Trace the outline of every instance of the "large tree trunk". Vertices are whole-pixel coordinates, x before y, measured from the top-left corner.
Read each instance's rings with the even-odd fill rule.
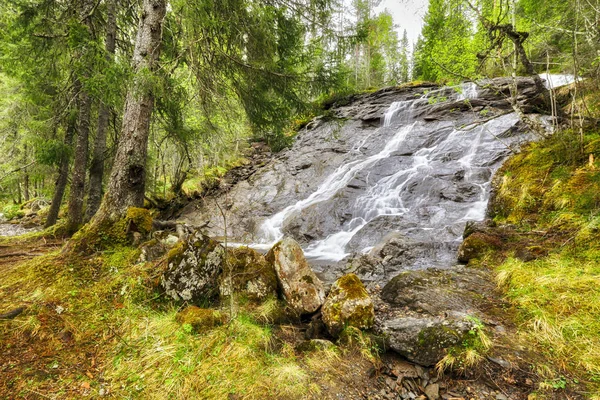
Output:
[[[58,172],[58,176],[56,181],[55,188],[50,208],[46,219],[45,226],[47,228],[54,225],[56,223],[66,187],[67,186],[70,160],[68,155],[64,154],[60,161]],[[70,148],[72,144],[74,133],[76,128],[74,120],[69,120],[65,133],[64,144],[66,148]]]
[[[108,106],[101,102],[99,112],[97,130],[91,163],[89,177],[89,184],[88,201],[85,216],[85,221],[89,221],[94,215],[98,209],[102,200],[103,189],[102,184],[104,173],[104,161],[106,149],[107,130],[110,114],[110,110]],[[116,30],[117,28],[116,23],[115,0],[109,0],[107,3],[107,27],[105,44],[107,60],[112,61],[115,52]]]
[[[136,40],[132,64],[137,76],[127,93],[123,119],[122,131],[106,193],[99,209],[92,221],[93,224],[99,224],[105,221],[115,220],[124,217],[129,207],[139,207],[143,205],[145,188],[147,150],[150,123],[154,102],[153,90],[148,78],[148,72],[152,72],[156,69],[162,37],[162,25],[166,10],[166,0],[144,0]]]
[[[85,179],[87,167],[89,134],[90,128],[91,99],[85,90],[81,90],[78,97],[79,108],[78,117],[78,134],[76,143],[70,195],[68,205],[67,233],[73,233],[78,229],[82,222],[83,218],[83,210],[85,190]]]

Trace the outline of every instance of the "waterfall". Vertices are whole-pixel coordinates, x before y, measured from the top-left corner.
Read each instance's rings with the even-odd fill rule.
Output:
[[[251,247],[267,249],[293,227],[295,234],[305,237],[304,251],[308,258],[337,262],[352,253],[367,252],[390,232],[395,232],[435,252],[440,249],[440,254],[430,254],[429,265],[443,264],[451,261],[461,240],[465,224],[469,221],[478,221],[484,219],[491,188],[491,178],[504,159],[512,152],[510,148],[533,138],[516,128],[519,119],[515,112],[484,119],[486,110],[461,112],[450,118],[422,118],[423,112],[440,103],[447,104],[449,110],[461,108],[460,102],[478,99],[478,86],[472,82],[455,87],[435,89],[409,100],[392,102],[382,117],[379,128],[365,131],[354,129],[363,135],[353,133],[346,136],[347,152],[335,170],[318,178],[313,190],[264,220],[257,231],[258,240]],[[545,77],[549,85],[568,83],[570,79],[563,77]],[[300,147],[295,154],[302,154]]]

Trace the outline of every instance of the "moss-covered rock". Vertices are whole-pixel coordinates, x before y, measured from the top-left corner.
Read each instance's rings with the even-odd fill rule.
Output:
[[[193,302],[204,302],[213,298],[218,294],[219,286],[219,277],[222,271],[222,266],[225,252],[223,246],[198,231],[193,234],[185,241],[172,248],[166,256],[166,267],[161,278],[161,285],[169,296],[176,300],[183,300]]]
[[[353,274],[348,274],[338,279],[332,286],[329,294],[322,308],[322,312],[323,320],[330,334],[335,337],[347,326],[351,326],[360,329],[369,329],[373,326],[374,320],[374,310],[373,303],[363,284],[357,276]]]
[[[319,278],[315,274],[307,263],[302,250],[298,243],[290,238],[285,238],[279,242],[276,243],[266,256],[266,260],[273,265],[277,276],[279,287],[283,296],[291,308],[299,314],[308,314],[313,313],[319,309],[323,303],[325,298],[325,293],[323,285]]]
[[[474,329],[474,322],[465,316],[458,315],[446,317],[428,317],[424,316],[399,318],[386,321],[383,326],[383,332],[387,337],[387,346],[409,360],[424,366],[432,366],[439,362],[446,354],[448,349],[461,344],[468,336],[470,331]]]
[[[240,248],[229,249],[225,260],[224,271],[219,280],[219,290],[221,297],[226,297],[230,296],[232,292],[245,297],[249,300],[259,302],[264,300],[271,295],[276,295],[277,291],[277,277],[272,264],[268,263],[263,255],[250,248],[244,247]]]
[[[206,309],[195,306],[188,306],[188,307],[176,314],[176,321],[183,325],[186,324],[190,325],[196,333],[199,333],[207,331],[226,322],[226,316],[219,311],[211,309]]]
[[[467,263],[471,260],[480,258],[486,254],[490,250],[501,248],[501,241],[497,237],[481,232],[476,232],[465,238],[458,251],[458,261],[462,263]]]

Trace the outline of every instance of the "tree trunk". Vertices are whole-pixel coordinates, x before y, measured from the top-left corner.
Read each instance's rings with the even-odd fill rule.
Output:
[[[156,69],[162,37],[162,25],[166,10],[166,0],[144,0],[142,12],[140,18],[132,63],[133,69],[137,75],[127,94],[124,112],[121,136],[112,169],[107,190],[99,210],[92,220],[92,224],[99,224],[106,221],[115,220],[124,217],[129,207],[138,207],[143,206],[145,187],[147,151],[150,123],[154,102],[153,90],[148,78],[148,72],[152,72]]]
[[[72,175],[71,188],[68,206],[67,233],[73,233],[78,229],[82,222],[83,218],[83,210],[85,190],[85,179],[87,167],[89,134],[90,128],[91,100],[90,96],[84,90],[80,90],[78,98],[79,107],[78,118],[78,133],[75,150],[74,165]]]
[[[50,207],[45,224],[45,228],[47,228],[54,225],[57,221],[60,208],[68,180],[70,157],[64,154],[60,161],[57,180],[56,179],[55,189]],[[68,123],[65,134],[64,143],[66,149],[71,147],[76,127],[74,121],[70,120]]]
[[[24,202],[28,202],[30,199],[30,177],[27,169],[26,166],[23,170],[23,196]],[[23,147],[22,165],[27,165],[27,152],[28,148],[26,142]]]
[[[89,221],[94,216],[100,205],[102,198],[103,191],[102,184],[104,173],[104,161],[106,149],[107,130],[110,114],[110,110],[108,106],[101,102],[99,112],[97,129],[89,175],[89,187],[87,207],[85,217],[85,221]],[[107,3],[107,28],[105,44],[107,61],[112,61],[115,52],[116,30],[117,28],[116,23],[115,0],[109,0]]]

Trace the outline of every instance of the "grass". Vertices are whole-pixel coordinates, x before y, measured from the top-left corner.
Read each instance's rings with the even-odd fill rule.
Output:
[[[72,399],[109,393],[114,398],[141,399],[187,399],[191,398],[222,399],[231,396],[244,399],[275,398],[289,399],[322,398],[321,388],[325,382],[337,382],[357,362],[371,363],[375,359],[370,349],[360,348],[366,339],[332,349],[320,349],[306,353],[295,350],[294,340],[302,337],[293,325],[274,325],[274,321],[281,320],[281,304],[273,297],[258,306],[240,305],[235,316],[225,324],[197,334],[186,324],[178,324],[175,317],[181,305],[165,300],[156,289],[156,267],[150,263],[136,263],[140,251],[126,246],[117,246],[84,258],[66,256],[57,251],[8,267],[0,283],[0,295],[7,310],[23,305],[28,309],[14,320],[0,322],[0,350],[3,355],[0,367],[7,372],[0,380],[0,397],[27,398],[40,393],[46,397]],[[14,243],[20,244],[29,239],[19,238]]]
[[[587,384],[590,398],[600,399],[600,263],[600,165],[597,160],[600,155],[599,132],[592,129],[584,132],[583,138],[576,132],[562,131],[547,140],[529,145],[523,152],[508,161],[498,175],[497,185],[498,191],[493,207],[495,221],[500,224],[514,224],[519,232],[527,233],[532,245],[546,249],[547,255],[529,262],[521,261],[509,253],[496,266],[498,286],[517,310],[521,333],[550,363],[537,365],[538,372],[549,380],[541,388],[556,390],[582,382]]]
[[[527,263],[511,258],[505,261],[498,269],[497,277],[499,286],[505,289],[507,296],[519,309],[522,326],[535,341],[546,350],[549,357],[558,365],[564,368],[583,373],[591,380],[600,380],[600,266],[596,261],[564,254],[554,254],[545,258]]]

